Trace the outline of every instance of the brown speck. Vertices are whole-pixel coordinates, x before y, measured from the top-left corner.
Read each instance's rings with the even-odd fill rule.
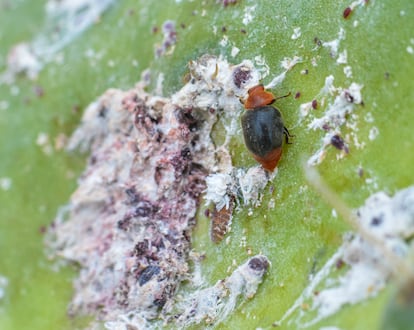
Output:
[[[312,102],[312,107],[315,111],[318,107],[318,103],[316,99],[315,98]]]
[[[77,104],[76,104],[72,106],[72,113],[77,114],[79,114],[80,110],[80,106]]]
[[[223,32],[221,33],[226,33],[227,31],[227,30],[226,26],[222,26],[221,30]]]
[[[300,98],[301,94],[299,91],[297,93],[296,91],[295,98],[296,99]]]
[[[185,23],[181,23],[180,26],[183,30],[184,29],[186,28],[186,24]]]
[[[318,37],[314,37],[314,43],[319,47],[323,46],[322,45],[322,42]]]
[[[254,270],[258,271],[267,270],[269,266],[269,264],[266,258],[258,256],[257,257],[253,257],[249,262],[249,267]]]
[[[213,211],[211,225],[211,231],[210,235],[211,239],[214,243],[219,243],[223,239],[225,234],[228,232],[234,206],[235,202],[235,198],[232,196],[229,203],[229,207],[227,209],[225,206],[221,209],[217,211],[215,208]]]
[[[336,134],[337,135],[332,136],[331,141],[331,143],[336,149],[346,151],[344,152],[349,153],[349,150],[344,141],[340,135]]]
[[[352,9],[349,7],[347,7],[343,12],[343,18],[346,19],[349,17],[352,12]]]
[[[337,269],[341,269],[345,264],[344,260],[340,258],[341,259],[338,259],[335,265]]]
[[[143,240],[145,241],[141,241],[136,244],[131,254],[133,256],[139,257],[143,255],[147,252],[149,245],[148,240]]]
[[[326,124],[323,124],[322,128],[324,131],[328,131],[332,128],[328,125],[330,124],[324,123]]]
[[[251,78],[251,74],[250,69],[247,68],[242,66],[240,66],[236,68],[233,73],[233,79],[235,86],[239,88],[244,84]]]
[[[240,29],[240,31],[242,34],[246,34],[248,32],[244,29]]]
[[[350,92],[346,90],[344,94],[344,96],[347,101],[347,102],[352,103],[354,102],[354,97],[349,93]]]
[[[153,34],[156,34],[159,30],[160,29],[156,26],[153,26],[151,30]]]
[[[226,7],[230,5],[233,5],[237,3],[237,0],[222,0],[217,2],[221,2],[222,3],[224,7]]]

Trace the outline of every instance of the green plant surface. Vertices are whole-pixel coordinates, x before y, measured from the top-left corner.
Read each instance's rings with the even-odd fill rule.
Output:
[[[5,296],[0,302],[0,329],[71,329],[82,325],[83,321],[67,317],[66,310],[72,294],[71,280],[76,274],[76,268],[62,267],[58,269],[45,256],[42,230],[54,219],[59,207],[67,203],[84,166],[84,156],[57,150],[48,155],[35,143],[40,133],[47,133],[52,144],[60,133],[70,136],[80,120],[81,110],[108,88],[128,89],[138,81],[143,70],[151,68],[152,88],[160,72],[164,75],[163,94],[169,96],[182,87],[188,61],[207,53],[224,56],[234,64],[260,56],[266,60],[270,74],[263,79],[265,84],[283,71],[279,63],[286,57],[300,56],[303,60],[288,72],[282,84],[273,90],[277,95],[300,92],[300,98],[291,97],[276,101],[287,126],[295,136],[292,145],[285,146],[277,175],[265,190],[261,207],[251,209],[241,208],[235,213],[228,243],[213,244],[208,236],[209,225],[201,210],[193,238],[194,249],[207,254],[202,266],[204,277],[211,285],[228,275],[228,268],[234,260],[240,265],[251,253],[264,253],[270,260],[272,265],[255,297],[238,308],[219,329],[239,329],[270,328],[289,308],[307,285],[309,276],[321,268],[342,242],[342,235],[348,228],[341,219],[332,217],[332,209],[307,185],[301,162],[319,148],[322,132],[309,130],[299,114],[299,106],[316,98],[328,75],[335,76],[334,85],[346,87],[355,82],[362,84],[363,105],[358,105],[355,111],[359,116],[357,136],[366,146],[358,150],[351,142],[349,154],[337,161],[338,151],[332,147],[318,169],[328,183],[350,207],[359,207],[369,195],[381,189],[391,193],[413,184],[414,138],[412,131],[414,120],[414,98],[413,94],[414,56],[408,47],[414,48],[414,3],[409,0],[388,2],[372,1],[355,9],[346,20],[342,12],[351,3],[319,1],[241,1],[226,7],[214,1],[139,1],[125,0],[116,2],[100,20],[63,50],[63,63],[48,63],[35,82],[19,76],[13,86],[0,85],[0,101],[6,101],[8,106],[0,111],[0,178],[11,178],[11,188],[0,190],[0,274],[8,278]],[[45,28],[44,1],[0,1],[0,63],[4,69],[8,50],[13,44],[33,38]],[[337,326],[342,329],[375,329],[379,327],[384,309],[389,302],[391,289],[387,288],[377,297],[353,306],[346,306],[338,313],[314,326]],[[162,32],[153,32],[153,27],[161,27],[165,20],[174,20],[177,26],[177,42],[172,51],[158,58],[154,57],[154,47],[162,42]],[[330,41],[337,38],[341,27],[346,37],[340,41],[339,51],[347,50],[348,65],[352,66],[352,78],[347,78],[327,47],[315,45],[315,39]],[[231,151],[235,167],[252,167],[256,163],[246,150],[240,133],[231,140]],[[253,20],[245,26],[242,21],[246,7],[256,6]],[[378,137],[371,141],[368,137],[372,126],[378,127]],[[86,54],[92,50],[103,55],[92,61]],[[301,36],[293,41],[291,37],[296,27],[301,27]],[[312,114],[321,116],[327,105],[320,105]],[[235,57],[231,53],[233,45],[241,50]],[[373,123],[363,119],[367,113],[372,113]],[[229,39],[226,46],[219,44],[225,35]],[[39,86],[45,93],[41,96],[35,93]],[[285,323],[278,329],[289,329]],[[308,74],[300,73],[307,68]]]

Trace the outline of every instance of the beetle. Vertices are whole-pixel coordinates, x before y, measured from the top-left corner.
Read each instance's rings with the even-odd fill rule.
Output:
[[[283,135],[285,138],[285,143],[289,144],[289,137],[293,137],[285,126],[280,112],[277,108],[271,105],[276,99],[272,93],[265,90],[263,85],[258,85],[248,89],[248,96],[244,103],[245,111],[241,118],[241,124],[243,132],[245,144],[247,148],[252,154],[255,159],[261,164],[263,168],[271,172],[275,169],[280,159],[282,153]],[[278,98],[287,97],[289,94]]]

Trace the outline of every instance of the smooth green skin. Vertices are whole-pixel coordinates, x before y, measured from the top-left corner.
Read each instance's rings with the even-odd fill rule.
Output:
[[[282,99],[275,104],[281,111],[287,127],[295,137],[293,145],[285,146],[278,174],[272,183],[273,191],[266,190],[262,205],[249,216],[245,207],[234,215],[230,244],[213,244],[209,239],[207,219],[200,215],[194,235],[194,246],[197,251],[205,251],[207,257],[202,267],[206,279],[211,285],[227,275],[227,268],[234,260],[241,264],[248,256],[246,247],[240,247],[240,238],[246,235],[246,243],[253,253],[261,252],[270,258],[272,266],[255,298],[243,305],[219,329],[253,329],[257,327],[269,328],[274,321],[280,318],[306,286],[309,273],[319,269],[341,243],[341,235],[348,228],[342,221],[331,217],[331,208],[309,188],[299,194],[299,187],[307,185],[300,165],[304,155],[317,151],[321,132],[310,132],[298,120],[298,106],[315,98],[329,73],[335,76],[335,86],[347,86],[353,81],[364,84],[362,92],[365,105],[358,107],[357,112],[361,113],[358,136],[368,145],[359,151],[351,145],[351,152],[344,160],[336,161],[336,150],[332,149],[319,169],[328,182],[351,207],[358,207],[375,189],[358,176],[358,167],[362,165],[366,177],[376,178],[379,188],[391,193],[413,184],[414,136],[412,132],[414,120],[414,98],[413,94],[414,56],[405,50],[414,34],[414,2],[407,0],[389,2],[373,1],[365,7],[358,7],[346,21],[341,14],[348,4],[322,1],[260,1],[255,21],[244,27],[241,21],[244,7],[257,2],[242,1],[225,9],[211,0],[203,7],[195,2],[124,0],[119,2],[94,26],[64,50],[64,65],[49,64],[35,83],[21,77],[17,83],[21,94],[12,97],[8,86],[0,86],[0,99],[10,102],[10,109],[0,112],[0,177],[11,177],[13,181],[10,191],[0,191],[0,273],[10,280],[5,299],[0,302],[0,329],[72,329],[83,324],[82,320],[72,320],[66,317],[66,308],[71,296],[71,279],[76,273],[73,268],[61,268],[59,272],[53,271],[44,254],[43,237],[38,228],[52,222],[59,206],[65,204],[76,187],[76,179],[85,164],[82,156],[56,152],[51,156],[45,156],[35,143],[38,132],[47,132],[52,139],[62,132],[70,135],[79,121],[80,115],[74,108],[83,108],[110,87],[129,88],[138,80],[143,69],[150,67],[155,75],[162,71],[165,76],[164,94],[169,95],[181,87],[187,62],[205,53],[223,54],[235,63],[261,55],[265,57],[273,76],[282,72],[279,63],[285,56],[301,55],[304,61],[287,74],[285,81],[274,92],[279,95],[301,91],[301,99]],[[11,9],[0,9],[0,59],[2,64],[10,46],[22,40],[29,40],[43,29],[43,1],[10,1]],[[386,303],[390,300],[389,290],[385,290],[378,297],[345,309],[314,327],[334,325],[344,329],[378,329]],[[328,41],[336,38],[340,26],[346,30],[346,39],[342,41],[340,51],[348,49],[348,62],[353,68],[353,79],[347,79],[326,48],[315,50],[314,37]],[[154,59],[154,44],[162,42],[162,35],[150,33],[153,26],[160,26],[167,18],[177,21],[178,42],[172,55]],[[234,138],[230,147],[235,166],[249,167],[256,164],[244,147],[241,134]],[[221,26],[226,26],[228,38],[241,50],[233,60],[230,56],[231,47],[221,48],[218,44],[222,37]],[[368,133],[373,124],[366,124],[362,115],[368,111],[372,113],[380,133],[376,140],[368,141]],[[91,68],[84,54],[89,48],[106,51],[97,66]],[[32,89],[39,84],[46,93],[42,98],[37,98]],[[298,40],[291,40],[293,28],[300,26],[302,34]],[[317,68],[310,65],[310,59],[319,54],[320,58]],[[267,206],[270,198],[275,198],[276,208],[269,210]],[[212,135],[218,140],[222,139],[219,129]],[[309,69],[309,75],[300,75],[300,69]],[[135,58],[139,63],[136,69],[130,64]],[[107,65],[109,60],[116,62],[114,68]],[[212,25],[217,26],[217,36],[212,31]],[[354,20],[359,20],[359,27],[353,27]],[[207,11],[205,16],[199,15],[204,7]],[[284,324],[279,329],[289,328]]]

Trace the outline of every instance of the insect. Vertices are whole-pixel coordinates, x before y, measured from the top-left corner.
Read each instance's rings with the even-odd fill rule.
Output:
[[[276,99],[272,93],[265,90],[263,85],[258,85],[249,89],[247,98],[244,103],[246,111],[241,117],[241,121],[245,144],[247,148],[252,154],[255,159],[268,171],[273,171],[279,162],[282,152],[283,135],[285,138],[285,142],[289,144],[289,137],[292,137],[283,122],[280,111],[271,105]],[[289,94],[278,98],[287,97]]]
[[[212,222],[210,236],[212,241],[215,243],[222,241],[222,240],[229,230],[229,227],[231,223],[232,215],[235,204],[235,197],[231,196],[228,207],[224,206],[219,210],[214,209],[212,217]]]

